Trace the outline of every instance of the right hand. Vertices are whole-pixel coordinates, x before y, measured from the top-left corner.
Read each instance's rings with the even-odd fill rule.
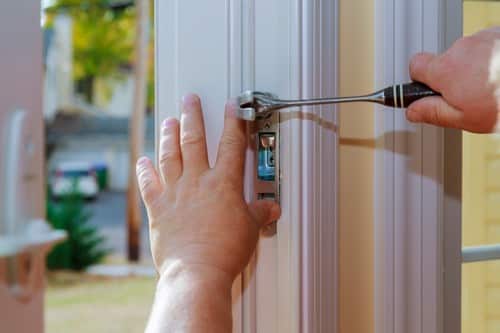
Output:
[[[407,110],[407,119],[413,122],[427,123],[439,126],[456,128],[478,133],[488,133],[493,131],[497,122],[499,109],[495,95],[495,85],[489,81],[490,73],[490,67],[495,42],[500,39],[500,28],[483,31],[469,37],[465,37],[457,41],[451,48],[441,55],[435,55],[428,53],[421,53],[414,56],[410,65],[410,75],[413,80],[426,84],[437,92],[441,93],[442,97],[428,97],[412,103]]]

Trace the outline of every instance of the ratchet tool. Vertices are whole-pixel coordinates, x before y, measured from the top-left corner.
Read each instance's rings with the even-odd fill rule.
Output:
[[[293,100],[282,100],[270,93],[253,91],[245,91],[238,99],[239,107],[237,111],[237,116],[242,119],[252,121],[259,119],[265,119],[269,117],[271,113],[279,110],[292,107],[331,104],[353,102],[371,102],[393,107],[398,108],[406,108],[412,103],[422,98],[432,96],[437,96],[441,95],[424,84],[417,82],[402,84],[398,84],[368,95],[349,97],[328,98]]]

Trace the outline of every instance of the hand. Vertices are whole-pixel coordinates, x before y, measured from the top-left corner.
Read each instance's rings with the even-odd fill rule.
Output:
[[[463,38],[457,41],[451,48],[441,55],[434,55],[427,53],[422,53],[413,57],[410,66],[410,75],[412,79],[426,84],[436,91],[441,93],[443,97],[428,97],[411,104],[407,111],[407,118],[413,122],[421,122],[446,127],[458,128],[473,132],[488,133],[495,129],[499,111],[494,92],[496,87],[489,81],[489,71],[495,41],[500,39],[500,28],[483,31],[472,36]]]
[[[244,269],[253,253],[257,243],[260,228],[278,219],[280,215],[280,208],[276,203],[268,201],[258,201],[250,205],[245,202],[243,195],[243,177],[247,142],[244,122],[235,117],[235,105],[229,102],[226,109],[224,132],[220,142],[216,165],[212,170],[209,166],[203,120],[200,99],[193,94],[183,98],[183,107],[180,124],[176,119],[167,119],[162,125],[159,152],[159,174],[154,168],[150,160],[143,158],[138,161],[137,172],[140,190],[148,212],[153,259],[161,276],[170,270],[187,270],[199,275],[221,276],[231,282]]]

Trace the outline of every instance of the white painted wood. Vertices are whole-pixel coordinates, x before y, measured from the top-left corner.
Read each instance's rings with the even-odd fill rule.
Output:
[[[445,131],[436,127],[411,125],[406,121],[404,113],[376,106],[377,112],[376,131],[380,138],[376,158],[376,190],[377,196],[375,268],[376,283],[376,332],[416,332],[459,332],[444,324],[447,319],[460,323],[460,313],[454,313],[453,319],[447,314],[445,288],[445,236],[443,228],[452,224],[460,231],[460,220],[449,220],[460,216],[460,204],[447,207],[448,197],[448,184],[461,182],[460,175],[446,178],[444,171],[453,154],[445,148],[461,143],[455,137],[447,136]],[[408,66],[410,57],[419,51],[440,52],[445,48],[461,29],[461,17],[449,17],[449,11],[456,13],[459,1],[444,1],[420,0],[412,1],[376,0],[376,81],[379,86],[408,81]]]
[[[223,123],[222,111],[225,100],[238,95],[243,89],[254,89],[272,92],[284,98],[318,97],[336,95],[336,72],[337,14],[336,1],[320,0],[307,1],[297,0],[228,0],[221,2],[202,2],[190,0],[156,0],[157,74],[157,119],[178,115],[180,97],[187,92],[196,92],[202,97],[204,107],[210,158],[212,162]],[[261,238],[255,258],[235,286],[234,332],[336,332],[337,251],[336,246],[336,156],[337,152],[336,117],[334,109],[325,107],[292,112],[282,115],[281,133],[282,195],[283,216],[277,227],[277,235]],[[253,198],[252,173],[248,170],[246,180],[246,198]],[[248,151],[247,168],[253,167],[254,151]]]
[[[40,1],[32,0],[0,1],[0,39],[2,54],[0,59],[0,236],[2,245],[12,242],[12,233],[22,232],[31,220],[44,218],[45,196],[43,158],[44,148],[42,110],[42,36],[40,26]],[[35,276],[37,285],[30,294],[29,300],[22,302],[15,298],[7,278],[6,259],[0,257],[0,331],[5,332],[43,332],[43,272]],[[37,253],[31,253],[32,267],[44,268],[44,252],[39,248]],[[19,162],[27,165],[17,167],[12,165],[14,152],[11,148],[15,145],[15,141],[19,142]],[[11,132],[16,124],[23,135]],[[15,177],[17,173],[17,183],[9,182],[11,176]],[[16,191],[9,192],[7,186],[15,186]],[[19,244],[14,244],[13,252],[19,250]],[[17,111],[22,110],[22,118]],[[8,201],[15,196],[17,200]],[[29,243],[25,237],[24,242]],[[9,209],[5,207],[9,203]]]

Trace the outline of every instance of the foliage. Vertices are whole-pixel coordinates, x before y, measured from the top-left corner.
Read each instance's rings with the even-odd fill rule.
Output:
[[[106,77],[112,75],[119,75],[120,66],[130,64],[134,46],[134,23],[131,16],[127,15],[122,18],[117,18],[105,12],[98,15],[88,15],[88,13],[78,13],[73,27],[74,57],[74,71],[75,79],[78,80],[90,77]]]
[[[54,15],[63,12],[68,13],[73,19],[73,36],[74,78],[80,89],[91,103],[93,99],[94,82],[96,78],[121,77],[121,68],[128,66],[132,63],[135,35],[135,12],[133,8],[115,9],[111,5],[117,1],[105,0],[58,0],[48,11],[47,25],[51,26]]]
[[[46,25],[50,27],[55,13],[66,12],[73,17],[73,28],[74,76],[79,91],[83,92],[89,102],[93,101],[95,78],[123,78],[122,72],[130,68],[134,61],[136,14],[134,6],[120,5],[127,3],[119,0],[57,0],[54,5],[48,11],[48,19]],[[148,107],[152,107],[154,103],[154,85],[153,58],[150,62],[151,69],[148,84]],[[150,45],[151,55],[154,48],[153,37],[151,40]]]
[[[83,200],[80,196],[73,194],[62,199],[62,201],[55,203],[49,200],[47,203],[47,219],[55,229],[65,230],[68,235],[68,239],[54,248],[47,257],[47,266],[49,270],[62,269],[81,271],[92,265],[100,262],[111,251],[104,247],[105,238],[99,235],[97,227],[93,226],[88,223],[90,217],[90,213],[84,209],[84,204]]]

